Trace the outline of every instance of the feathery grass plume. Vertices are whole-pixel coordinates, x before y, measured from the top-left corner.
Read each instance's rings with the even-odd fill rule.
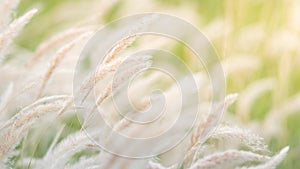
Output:
[[[105,65],[97,70],[95,74],[93,74],[89,75],[87,79],[81,84],[79,91],[79,93],[83,93],[80,95],[83,96],[79,99],[82,100],[79,102],[83,103],[86,98],[89,94],[92,89],[97,82],[105,78],[108,74],[108,73],[116,71],[119,66],[123,63],[124,59],[125,58],[119,58],[114,61],[110,63]]]
[[[113,123],[112,131],[117,131],[117,132],[128,127],[129,127],[132,122],[126,118],[124,117],[122,118],[114,124]],[[145,101],[145,103],[143,109],[138,112],[144,112],[142,111],[147,110],[151,103],[149,101]],[[108,144],[109,140],[110,142],[111,136],[112,132],[107,138],[107,143],[105,144]],[[153,102],[152,103],[153,105]]]
[[[18,5],[20,1],[21,0],[2,0],[4,1],[0,2],[0,30],[7,25],[8,25],[11,20],[12,11],[14,11]]]
[[[135,36],[129,36],[129,37],[124,39],[113,48],[105,57],[103,64],[96,72],[95,75],[93,74],[85,81],[81,87],[81,90],[88,88],[88,92],[86,93],[90,93],[89,92],[95,83],[104,78],[107,73],[110,72],[116,71],[116,69],[127,59],[123,58],[115,59],[120,52],[134,42],[135,38]],[[85,97],[86,96],[84,96],[83,101]]]
[[[98,146],[93,146],[94,144],[90,137],[95,137],[96,133],[88,135],[84,132],[83,131],[79,131],[77,132],[72,134],[63,139],[62,141],[51,150],[40,160],[35,168],[46,168],[44,167],[51,168],[65,168],[69,161],[72,157],[75,154],[87,148],[94,148]]]
[[[234,140],[238,140],[242,145],[246,146],[255,152],[268,152],[267,146],[265,143],[263,138],[255,134],[249,130],[243,129],[237,127],[233,127],[226,125],[219,125],[209,138],[212,139],[221,139]]]
[[[227,96],[226,97],[224,101],[225,102],[220,103],[214,111],[207,115],[207,116],[200,126],[199,125],[196,131],[193,135],[191,139],[191,147],[195,146],[197,144],[201,144],[205,142],[210,135],[214,130],[219,122],[222,115],[223,111],[237,99],[238,94],[231,94]]]
[[[90,110],[87,115],[87,118],[84,123],[83,126],[85,126],[86,122],[91,118],[92,114],[98,106],[100,106],[102,103],[104,101],[110,96],[118,90],[118,88],[124,84],[139,72],[143,70],[147,69],[151,66],[152,62],[150,61],[148,61],[144,63],[138,63],[137,61],[136,65],[127,70],[121,71],[122,72],[121,75],[116,75],[114,81],[109,83],[101,93],[97,97],[95,105]],[[106,114],[101,113],[101,114],[105,119],[106,115]]]
[[[10,127],[19,127],[23,122],[24,124],[29,121],[23,121],[26,120],[30,120],[36,116],[42,115],[39,113],[43,113],[43,111],[39,111],[50,106],[55,105],[54,103],[56,102],[60,103],[64,102],[67,98],[70,98],[70,96],[62,95],[56,95],[54,96],[53,96],[42,98],[39,100],[26,107],[21,110],[15,115],[5,123],[5,125],[0,128],[2,129],[8,127],[9,125],[13,125]]]
[[[148,61],[145,63],[138,64],[131,68],[127,70],[124,70],[124,72],[122,72],[122,75],[118,75],[111,84],[112,85],[107,86],[103,93],[100,94],[96,101],[96,105],[101,105],[101,104],[108,96],[112,94],[113,90],[115,93],[117,89],[118,88],[123,84],[127,82],[129,80],[135,75],[139,72],[143,70],[147,69],[151,66],[152,62],[150,61]]]
[[[90,93],[95,84],[104,79],[109,73],[113,73],[122,65],[124,68],[124,65],[139,64],[145,63],[151,59],[151,56],[138,56],[136,57],[123,57],[114,59],[114,60],[107,64],[101,65],[99,69],[97,69],[95,74],[91,74],[81,85],[79,91],[80,92],[82,97],[80,98],[81,102],[82,103]]]
[[[222,152],[218,152],[207,156],[201,159],[200,159],[189,168],[190,169],[205,169],[212,168],[216,169],[231,168],[242,164],[246,162],[264,162],[270,159],[270,157],[250,152],[238,150],[229,150]]]
[[[278,154],[274,156],[269,160],[265,163],[257,166],[247,167],[243,167],[240,169],[275,169],[283,160],[286,156],[288,151],[289,151],[289,147],[286,147],[282,149]]]
[[[116,58],[119,53],[124,49],[131,45],[136,39],[136,35],[132,35],[130,36],[129,36],[120,41],[121,42],[117,44],[108,54],[105,58],[103,62],[103,64],[105,64],[109,63]]]
[[[62,115],[72,104],[73,102],[74,104],[74,102],[73,98],[70,98],[70,99],[66,101],[62,108],[58,111],[58,116]],[[79,107],[74,107],[77,108]]]
[[[3,117],[4,115],[5,118],[11,115],[10,114],[9,112],[1,114],[1,112],[3,112],[9,105],[13,103],[15,99],[16,99],[26,92],[26,91],[30,89],[36,85],[36,82],[31,83],[27,84],[26,84],[24,88],[23,85],[21,89],[15,89],[13,92],[12,90],[10,95],[6,100],[4,104],[2,101],[0,108],[0,117]],[[5,90],[7,91],[5,92],[10,92],[10,88],[9,88]],[[1,127],[2,125],[0,124],[0,131],[2,127]]]
[[[91,34],[93,32],[86,32],[88,33],[84,33],[80,36],[71,42],[59,49],[52,59],[50,65],[45,74],[42,81],[41,86],[37,95],[37,97],[38,99],[41,95],[48,81],[56,68],[67,55],[77,44],[82,42],[86,40]]]
[[[117,122],[113,127],[114,132],[115,131],[119,131],[124,128],[125,128],[130,125],[131,121],[126,118],[123,118]]]
[[[171,82],[172,80],[164,77],[166,76],[161,73],[162,72],[154,71],[150,70],[151,74],[144,76],[141,78],[138,77],[134,79],[134,80],[130,85],[128,92],[128,96],[129,95],[136,110],[141,111],[145,110],[153,106],[151,102],[156,101],[155,98],[153,91],[157,90],[157,85],[159,84],[163,84],[166,88],[166,94],[169,93],[174,95],[176,94],[175,90],[176,90],[178,86],[174,83]],[[178,96],[168,96],[171,98],[176,98],[180,96]],[[153,101],[151,100],[154,99]]]
[[[23,109],[8,121],[5,125],[5,127],[8,127],[2,134],[0,138],[0,158],[2,165],[9,152],[13,147],[22,137],[31,126],[36,122],[39,117],[45,114],[58,111],[62,106],[62,103],[67,100],[70,96],[51,96],[53,97],[44,98],[39,100]]]
[[[136,120],[138,120],[134,118],[138,118],[141,112],[146,112],[151,106],[155,106],[156,102],[158,101],[155,97],[151,97],[151,102],[149,98],[143,98],[139,97],[138,99],[140,104],[139,103],[138,109],[131,111],[125,114],[132,114],[135,116],[131,117]],[[117,118],[116,122],[112,122],[111,127],[112,125],[112,131],[116,131],[117,132],[123,130],[125,130],[132,125],[132,121],[122,116],[119,117],[121,118]],[[154,75],[144,78],[140,80],[136,83],[140,83],[139,81],[142,81],[146,83],[138,84],[139,85],[132,87],[135,89],[141,87],[142,84],[147,86],[147,83],[151,83],[150,79],[152,80],[157,78],[158,77],[157,75],[159,74],[154,74]],[[107,143],[108,145],[111,140],[112,132],[106,137]],[[148,113],[149,115],[152,113]],[[153,81],[152,83],[154,83]]]
[[[112,49],[105,57],[103,62],[101,66],[104,66],[115,60],[115,59],[121,51],[129,46],[136,40],[137,36],[135,33],[137,31],[142,28],[146,24],[154,18],[153,16],[150,17],[142,18],[142,20],[135,25],[134,26],[131,31],[131,35],[130,35],[127,37],[126,37],[117,43]],[[99,79],[100,81],[102,76],[103,78],[103,75],[97,75],[99,72],[98,70],[95,75],[93,74],[88,77],[85,81],[81,87],[79,92],[82,93],[82,98],[80,98],[81,102],[83,102],[86,98],[94,84],[95,84],[95,80],[94,76],[99,77],[98,81]],[[99,71],[102,72],[106,75],[105,71]],[[113,65],[111,68],[114,67]]]
[[[224,110],[225,109],[237,99],[238,94],[231,94],[227,96],[226,96],[225,100],[221,103],[219,103],[218,107],[212,112],[205,117],[205,118],[196,129],[191,138],[191,142],[187,153],[185,157],[182,165],[186,166],[190,165],[190,164],[195,156],[195,152],[196,152],[198,146],[202,144],[209,138],[211,134],[215,129],[217,125],[218,124]]]
[[[55,35],[51,38],[40,45],[39,46],[36,50],[34,56],[30,58],[31,59],[27,62],[26,66],[30,67],[31,66],[39,60],[42,56],[46,54],[52,50],[56,47],[63,42],[67,41],[76,37],[79,35],[84,33],[93,31],[94,28],[92,27],[84,27],[80,28],[72,28],[68,30]]]
[[[111,95],[118,90],[118,88],[128,81],[129,80],[135,75],[139,72],[150,67],[152,63],[148,61],[148,62],[140,64],[135,65],[135,66],[128,70],[120,71],[122,72],[121,75],[117,75],[115,80],[109,85],[104,90],[99,96],[96,101],[96,105],[93,107],[92,111],[89,112],[89,116],[90,115],[93,113],[97,106],[101,105],[105,99]],[[104,167],[102,168],[107,168],[118,159],[118,157],[114,155],[110,155],[103,165]],[[107,116],[107,114],[102,112],[100,112],[101,115],[104,120]]]
[[[55,95],[51,96],[42,98],[31,104],[27,106],[21,110],[10,119],[3,124],[0,128],[1,129],[8,127],[8,126],[13,124],[14,122],[22,117],[26,117],[28,113],[38,113],[33,110],[37,107],[41,105],[46,105],[45,103],[51,104],[57,101],[67,100],[71,98],[70,96],[64,95]]]
[[[22,29],[31,19],[37,12],[39,10],[35,9],[33,9],[31,10],[16,20],[12,22],[6,30],[0,34],[0,62],[4,59],[6,52],[5,52],[6,50],[9,46],[12,41],[13,38],[18,35],[18,34]]]

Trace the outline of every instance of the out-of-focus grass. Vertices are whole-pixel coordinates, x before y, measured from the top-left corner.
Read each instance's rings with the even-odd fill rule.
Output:
[[[245,73],[235,72],[228,76],[227,83],[227,89],[229,93],[234,92],[241,93],[251,84],[260,79],[271,77],[275,79],[274,89],[261,95],[254,103],[246,122],[256,121],[262,123],[270,110],[280,106],[292,96],[300,92],[300,59],[299,59],[300,50],[299,46],[289,48],[289,46],[296,46],[293,41],[280,45],[281,38],[273,39],[278,35],[283,32],[290,34],[296,38],[300,37],[300,28],[296,29],[292,27],[291,15],[294,5],[300,3],[292,0],[288,1],[284,0],[265,1],[261,0],[240,0],[236,1],[232,0],[194,0],[188,1],[170,0],[164,1],[154,0],[150,1],[146,1],[157,5],[160,9],[153,9],[152,12],[163,12],[176,11],[180,11],[184,7],[194,11],[199,22],[193,24],[199,27],[200,30],[204,29],[209,25],[217,20],[221,20],[230,25],[216,28],[217,33],[224,33],[225,35],[211,40],[222,60],[241,55],[251,55],[253,59],[257,59],[262,63],[257,68]],[[35,6],[41,8],[38,16],[34,18],[33,23],[29,24],[17,41],[22,47],[33,49],[43,40],[51,34],[70,24],[76,23],[76,16],[67,22],[68,17],[58,19],[55,13],[61,5],[68,2],[89,4],[94,1],[88,0],[52,0],[48,1],[42,0],[23,0],[19,8],[18,13],[22,13],[28,9]],[[291,148],[288,157],[280,166],[280,168],[300,168],[300,161],[296,159],[300,156],[300,148],[299,144],[300,138],[300,119],[299,112],[295,112],[286,118],[282,124],[278,122],[272,125],[280,125],[284,132],[267,139],[270,143],[270,148],[275,151],[289,144]],[[118,1],[113,7],[103,14],[103,23],[107,23],[115,19],[132,13],[124,12],[124,7],[130,12],[130,7],[127,3],[134,3],[131,1]],[[251,26],[258,26],[263,29],[264,33],[263,37],[257,41],[251,41],[241,38],[241,34],[248,28],[248,36],[255,36],[259,33],[255,29],[251,29]],[[174,47],[173,52],[185,60],[189,58],[181,45]],[[234,114],[239,114],[234,106],[230,109]],[[66,11],[71,10],[82,10],[79,4],[76,9],[65,9]],[[243,48],[241,43],[245,43],[251,47]],[[279,44],[274,48],[270,48],[274,42]],[[139,9],[140,13],[145,10],[149,11],[145,5],[145,9]],[[225,33],[229,28],[231,33],[225,34]]]
[[[70,24],[74,23],[82,18],[76,14],[75,16],[61,15],[59,13],[63,14],[60,9],[64,4],[69,3],[76,4],[74,3],[84,2],[83,0],[51,0],[47,1],[43,0],[21,0],[20,4],[18,8],[17,15],[20,15],[32,8],[38,8],[39,10],[38,14],[34,17],[32,21],[26,28],[23,34],[16,40],[22,47],[31,49],[32,51],[39,44],[44,40],[50,37],[48,36],[57,32],[58,32],[64,28],[68,27]],[[80,8],[74,9],[70,8],[66,9],[66,13],[79,12],[84,12]],[[90,0],[84,1],[88,4]]]

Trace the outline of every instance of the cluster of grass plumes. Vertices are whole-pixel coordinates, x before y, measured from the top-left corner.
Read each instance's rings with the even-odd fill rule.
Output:
[[[275,168],[285,157],[289,148],[284,148],[277,154],[271,153],[263,138],[247,130],[221,123],[222,114],[236,99],[238,94],[232,94],[216,103],[217,107],[214,112],[209,112],[209,98],[202,98],[203,105],[208,105],[201,110],[203,114],[196,122],[192,132],[178,147],[171,151],[159,155],[153,159],[146,158],[142,160],[138,160],[122,158],[104,151],[90,138],[96,141],[104,128],[101,124],[92,123],[95,109],[100,107],[100,114],[109,121],[115,130],[135,135],[143,131],[144,135],[162,131],[169,126],[166,119],[164,124],[153,124],[155,131],[148,131],[144,128],[134,128],[132,123],[125,118],[120,117],[111,109],[112,105],[109,99],[127,80],[136,75],[142,70],[148,69],[151,64],[152,56],[139,56],[135,58],[119,56],[121,51],[133,43],[136,37],[134,35],[127,38],[116,45],[106,57],[103,65],[83,82],[78,91],[81,102],[89,102],[87,96],[95,87],[96,105],[89,109],[74,106],[72,92],[72,78],[74,66],[82,48],[85,43],[95,30],[95,25],[90,25],[83,27],[78,26],[54,36],[39,46],[28,61],[21,64],[5,60],[14,39],[23,28],[37,12],[37,10],[31,10],[17,19],[11,19],[11,12],[17,6],[18,0],[7,0],[0,3],[1,27],[0,42],[1,72],[8,72],[0,75],[6,85],[2,90],[0,105],[0,168],[7,168],[112,168],[151,168],[155,169],[172,168],[200,169],[205,168],[243,168],[264,169]],[[156,74],[142,78],[134,85],[132,95],[139,95],[159,80],[160,75]],[[179,97],[173,88],[176,84],[171,84],[166,91],[167,102],[173,102],[173,99]],[[200,87],[206,88],[207,77],[200,72],[195,75]],[[136,98],[136,102],[142,110],[147,109],[150,103],[145,99]],[[120,143],[108,134],[107,144],[121,146],[131,143]],[[111,82],[112,75],[121,67],[122,71],[121,75]],[[167,117],[173,118],[172,110],[177,108],[176,105],[166,109],[170,111]],[[157,147],[162,143],[155,143],[149,147],[149,149]],[[83,128],[89,129],[89,135],[86,134]],[[119,149],[126,151],[128,147],[123,146]],[[71,123],[77,123],[78,127],[72,127]],[[146,147],[136,147],[137,151],[142,148],[147,149]],[[185,128],[177,130],[185,133]],[[154,99],[153,105],[160,101]],[[79,120],[90,123],[80,123]],[[99,82],[103,85],[95,86]],[[41,145],[44,140],[47,144]],[[188,108],[184,109],[188,114]],[[41,152],[38,156],[35,152]],[[163,143],[169,140],[162,140]]]

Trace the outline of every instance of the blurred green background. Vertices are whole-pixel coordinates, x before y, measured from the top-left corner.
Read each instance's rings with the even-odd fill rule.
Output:
[[[290,145],[290,152],[279,168],[300,168],[300,144],[300,96],[300,42],[299,38],[300,32],[300,1],[294,0],[275,0],[271,1],[263,0],[192,0],[188,1],[176,0],[141,0],[114,1],[88,0],[22,0],[16,13],[17,17],[32,8],[38,8],[39,12],[26,27],[16,41],[20,47],[34,51],[40,43],[56,33],[73,26],[84,25],[88,23],[95,23],[102,25],[120,17],[141,12],[162,12],[171,14],[187,20],[205,34],[215,47],[223,63],[227,79],[227,93],[235,92],[240,94],[240,100],[230,108],[230,112],[245,125],[253,125],[268,142],[271,150],[276,152],[286,145]],[[189,54],[183,46],[177,45],[173,51],[189,62]]]

